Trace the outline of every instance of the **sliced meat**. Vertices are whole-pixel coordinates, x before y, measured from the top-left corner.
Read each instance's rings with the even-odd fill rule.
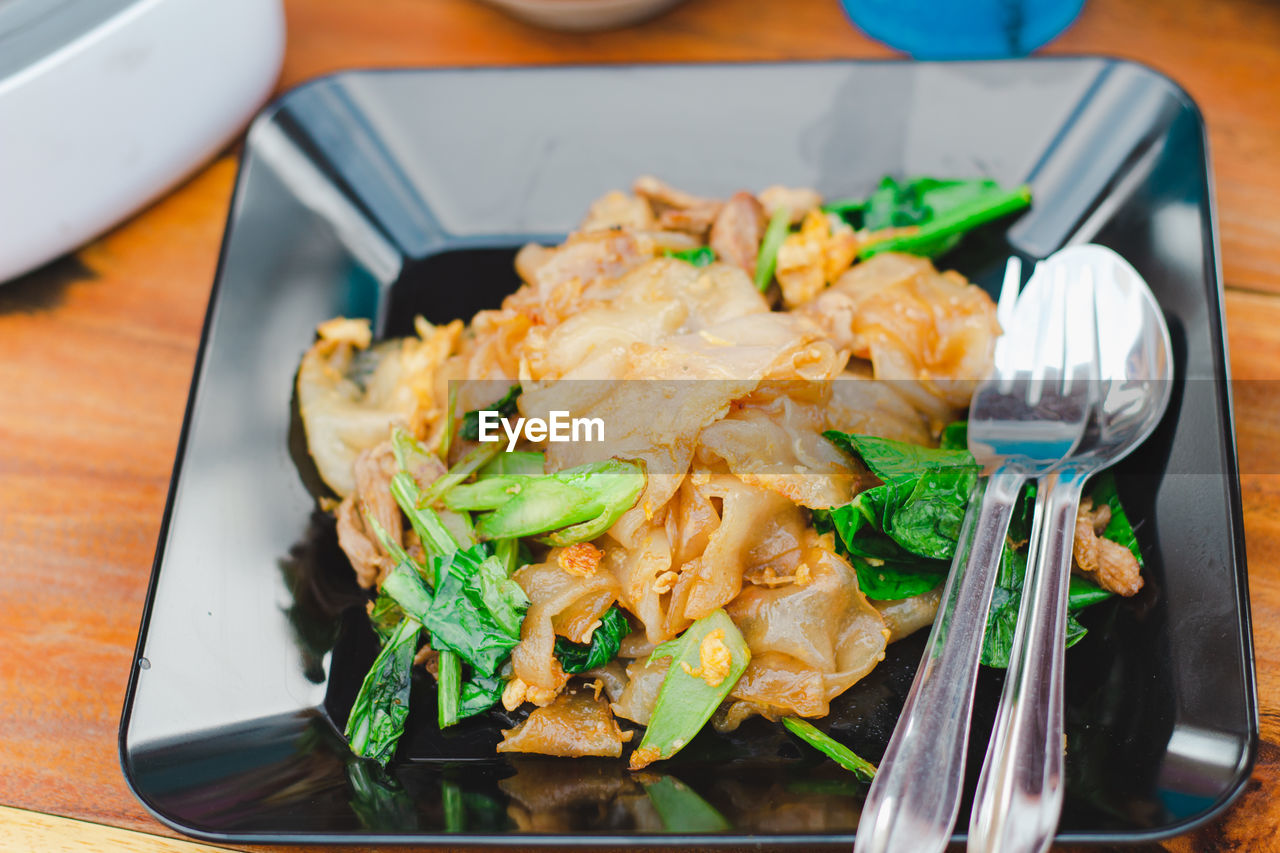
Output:
[[[336,512],[336,532],[340,547],[350,560],[360,586],[371,589],[390,568],[390,561],[375,542],[371,532],[367,531],[359,510],[356,495],[351,493],[342,501]]]
[[[719,259],[743,269],[749,275],[754,275],[759,248],[765,227],[764,209],[754,196],[745,192],[738,192],[721,208],[710,229],[709,244]]]
[[[1110,521],[1110,508],[1105,505],[1094,508],[1091,498],[1085,497],[1081,501],[1077,516],[1073,554],[1076,568],[1107,590],[1126,597],[1136,594],[1144,586],[1137,559],[1129,549],[1122,545],[1100,536]]]
[[[660,229],[686,232],[703,237],[711,227],[722,206],[719,200],[707,199],[676,189],[651,176],[642,176],[632,185],[635,194],[649,202],[657,224]]]
[[[390,442],[384,442],[357,455],[353,468],[355,491],[342,501],[337,511],[337,533],[340,546],[350,559],[361,587],[369,588],[379,583],[394,566],[394,562],[381,547],[373,530],[367,527],[365,519],[366,513],[377,521],[393,542],[403,543],[403,528],[401,512],[390,491],[390,480],[398,468]]]
[[[819,208],[823,202],[821,194],[810,188],[791,188],[774,184],[756,195],[767,217],[771,218],[777,210],[785,207],[788,211],[791,225],[799,224],[810,212]]]
[[[650,206],[644,199],[617,191],[612,191],[593,202],[578,230],[582,232],[588,232],[623,228],[635,231],[646,230],[653,227],[654,221]]]

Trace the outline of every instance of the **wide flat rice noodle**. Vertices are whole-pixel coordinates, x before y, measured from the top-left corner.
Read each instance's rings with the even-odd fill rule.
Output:
[[[585,577],[567,572],[556,563],[554,550],[548,562],[525,566],[515,573],[514,578],[531,601],[521,627],[521,640],[511,654],[514,674],[529,685],[546,690],[558,689],[564,684],[565,676],[554,654],[557,619],[561,619],[563,628],[580,631],[579,623],[584,619],[597,620],[617,598],[618,584],[612,574],[606,571],[597,571]]]
[[[502,742],[497,745],[497,752],[523,752],[565,757],[599,756],[617,758],[622,752],[622,734],[604,699],[595,697],[590,689],[577,687],[560,694],[551,704],[533,710],[527,719],[510,730],[504,730]]]

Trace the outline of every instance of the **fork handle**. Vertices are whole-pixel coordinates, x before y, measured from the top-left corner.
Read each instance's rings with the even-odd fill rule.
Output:
[[[987,617],[1011,513],[1026,477],[1008,466],[979,481],[966,514],[942,600],[917,673],[890,742],[864,804],[856,838],[855,853],[934,853],[946,848],[959,808],[976,678]]]
[[[1001,701],[979,781],[970,820],[969,853],[1039,853],[1050,847],[1063,805],[1063,733],[1065,638],[1076,515],[1087,470],[1073,467],[1055,471],[1041,479],[1030,540],[1023,596]]]

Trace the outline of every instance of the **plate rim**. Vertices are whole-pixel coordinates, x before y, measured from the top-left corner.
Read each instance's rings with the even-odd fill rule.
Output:
[[[1166,85],[1195,122],[1204,156],[1197,165],[1204,184],[1207,233],[1205,267],[1213,281],[1206,281],[1206,300],[1212,300],[1210,329],[1218,418],[1226,440],[1222,445],[1230,535],[1226,537],[1234,570],[1245,705],[1249,726],[1242,756],[1230,786],[1211,804],[1193,816],[1156,828],[1124,830],[1075,830],[1053,835],[1056,844],[1134,844],[1154,842],[1189,833],[1221,816],[1243,792],[1255,766],[1261,737],[1242,498],[1221,259],[1218,212],[1209,135],[1203,112],[1188,90],[1167,74],[1143,62],[1105,53],[1070,53],[991,60],[918,61],[902,58],[825,57],[792,59],[522,65],[360,66],[331,71],[299,82],[269,99],[245,129],[190,383],[118,727],[117,756],[128,789],[157,821],[190,837],[211,842],[263,844],[371,844],[400,846],[439,844],[481,847],[590,847],[605,844],[620,847],[726,847],[747,844],[779,847],[853,844],[856,833],[702,834],[663,833],[591,834],[418,832],[409,834],[273,832],[231,833],[198,828],[166,813],[148,798],[135,780],[128,735],[139,670],[148,631],[201,378],[220,297],[229,246],[243,192],[252,137],[259,126],[271,122],[295,94],[345,77],[503,72],[584,73],[624,70],[894,65],[964,67],[1022,64],[1071,65],[1089,61],[1138,69]],[[954,832],[950,844],[966,843],[968,832]],[[455,248],[445,245],[423,256],[430,257]]]

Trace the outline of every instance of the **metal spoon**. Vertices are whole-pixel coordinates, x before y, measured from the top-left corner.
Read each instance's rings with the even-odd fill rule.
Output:
[[[863,807],[854,853],[940,853],[946,847],[960,807],[970,723],[984,630],[1011,513],[1027,479],[1042,476],[1069,455],[1082,438],[1095,403],[1097,369],[1093,307],[1060,268],[1056,274],[1036,274],[1018,298],[1011,327],[997,348],[994,375],[976,388],[969,412],[968,445],[983,472],[970,498],[939,609],[908,697]]]
[[[1077,511],[1084,482],[1094,473],[1122,459],[1150,435],[1165,413],[1172,389],[1173,361],[1169,333],[1158,304],[1141,276],[1121,256],[1101,246],[1087,245],[1063,249],[1047,263],[1068,265],[1068,277],[1074,281],[1094,280],[1096,297],[1099,363],[1102,382],[1096,411],[1072,457],[1040,481],[1023,597],[1002,698],[970,816],[969,853],[1018,853],[1049,849],[1063,804],[1063,680],[1068,592]]]

